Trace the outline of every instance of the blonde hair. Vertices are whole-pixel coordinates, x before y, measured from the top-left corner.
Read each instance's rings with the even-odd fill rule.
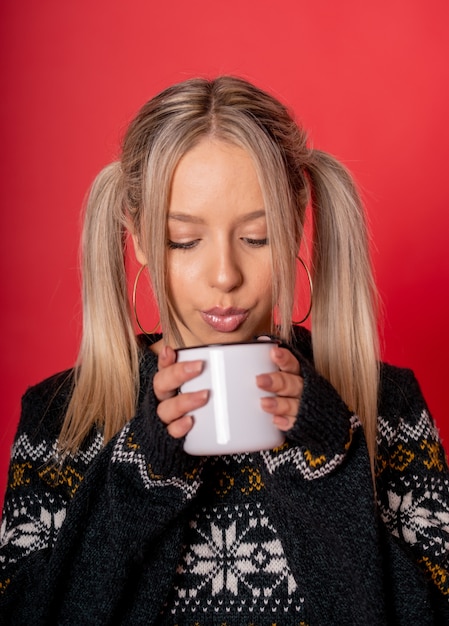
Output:
[[[314,222],[313,263],[314,289],[312,337],[315,364],[318,371],[330,381],[363,423],[371,459],[374,464],[378,389],[378,348],[375,309],[375,289],[371,270],[364,213],[358,193],[347,170],[331,156],[308,147],[306,134],[295,122],[284,105],[271,96],[242,79],[223,75],[215,80],[192,79],[170,87],[145,104],[131,124],[124,138],[120,160],[104,169],[94,183],[87,203],[83,241],[83,291],[84,307],[83,332],[73,393],[60,437],[61,449],[72,452],[77,449],[95,422],[103,428],[106,442],[135,414],[139,382],[137,341],[133,329],[127,296],[125,262],[126,234],[130,221],[149,264],[149,271],[165,338],[174,345],[183,345],[172,311],[166,281],[166,221],[172,177],[181,157],[206,136],[241,146],[252,156],[266,205],[273,275],[282,279],[273,282],[273,306],[277,311],[279,327],[271,330],[287,341],[291,340],[296,271],[296,257],[301,239],[307,205],[311,204]]]

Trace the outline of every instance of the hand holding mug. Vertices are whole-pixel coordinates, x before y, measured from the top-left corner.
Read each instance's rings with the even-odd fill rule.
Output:
[[[281,445],[284,439],[282,432],[292,427],[297,415],[302,387],[298,361],[287,349],[281,348],[273,341],[204,346],[180,349],[177,353],[167,346],[162,350],[159,359],[159,371],[154,378],[154,390],[159,401],[158,415],[167,426],[169,434],[175,438],[186,436],[185,450],[191,454],[226,454],[268,449]],[[268,420],[266,414],[274,416]],[[178,394],[179,387],[183,392]]]
[[[175,438],[180,438],[185,436],[193,426],[193,419],[192,414],[197,409],[205,405],[208,401],[209,393],[207,389],[200,390],[190,393],[179,394],[178,390],[184,383],[199,375],[203,368],[203,362],[198,360],[181,363],[176,363],[176,352],[168,346],[164,346],[158,357],[158,371],[154,377],[153,386],[156,397],[159,401],[157,413],[162,422],[166,425],[170,435]]]
[[[263,410],[273,415],[273,423],[282,431],[287,431],[294,426],[299,409],[300,400],[303,388],[303,380],[300,375],[300,368],[298,360],[288,349],[277,346],[273,346],[270,356],[279,369],[277,373],[263,374],[256,376],[256,381],[259,388],[276,395],[273,397],[265,397],[261,399],[261,405]]]

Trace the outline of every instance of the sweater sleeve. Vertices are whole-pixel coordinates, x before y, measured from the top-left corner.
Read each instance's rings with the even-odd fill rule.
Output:
[[[171,438],[156,415],[156,401],[150,384],[135,417],[103,448],[100,434],[94,435],[78,454],[60,467],[54,465],[55,438],[51,439],[51,414],[44,418],[42,388],[30,390],[24,397],[21,421],[12,454],[9,484],[5,501],[1,541],[2,591],[0,609],[4,624],[72,624],[141,623],[154,623],[175,572],[182,544],[182,532],[188,507],[200,484],[200,461],[183,453],[181,441]],[[143,591],[147,601],[143,607],[135,600]],[[139,616],[139,605],[144,614]]]
[[[406,392],[398,393],[398,381],[387,387],[384,379],[381,388],[381,406],[388,418],[379,417],[380,437],[377,488],[379,503],[377,507],[366,442],[359,419],[346,405],[331,384],[319,375],[310,361],[292,348],[299,361],[304,385],[295,426],[288,432],[285,445],[278,449],[261,453],[264,462],[263,475],[269,494],[271,513],[282,535],[289,564],[296,579],[305,582],[316,623],[357,623],[410,625],[443,623],[447,612],[447,602],[434,586],[446,582],[448,537],[448,497],[447,466],[436,432],[414,378],[406,374]],[[427,579],[419,566],[428,570],[431,579]],[[385,534],[383,524],[389,529]]]
[[[307,591],[311,623],[324,624],[346,624],[367,623],[378,626],[387,623],[383,598],[382,564],[378,548],[378,528],[369,458],[361,424],[357,417],[346,405],[331,384],[316,372],[311,362],[292,348],[299,361],[304,382],[299,411],[294,427],[288,432],[285,444],[276,450],[262,452],[262,476],[269,494],[270,512],[281,535],[288,562],[296,580],[301,581]]]
[[[446,457],[437,430],[413,373],[409,370],[383,366],[382,387],[382,398],[378,427],[377,494],[382,520],[389,531],[421,567],[449,604],[449,472]]]

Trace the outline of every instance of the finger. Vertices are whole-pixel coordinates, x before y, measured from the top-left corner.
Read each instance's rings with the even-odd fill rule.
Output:
[[[295,419],[299,409],[299,400],[296,398],[287,398],[276,396],[272,397],[267,397],[261,398],[261,406],[264,411],[273,415],[282,417],[282,416]]]
[[[303,389],[303,379],[298,375],[281,372],[263,374],[256,376],[256,383],[259,388],[269,392],[275,393],[276,395],[297,398],[301,396]]]
[[[185,436],[191,429],[193,425],[193,417],[189,415],[185,415],[168,425],[167,430],[170,435],[175,438],[181,438]]]
[[[278,367],[282,371],[298,375],[300,372],[300,366],[298,361],[294,355],[287,349],[275,345],[271,351],[271,357],[273,361]]]
[[[274,425],[280,430],[284,432],[288,431],[289,430],[294,426],[296,420],[297,419],[291,416],[276,416],[278,415],[274,416],[273,421]]]
[[[174,350],[168,345],[164,345],[160,352],[158,356],[158,370],[162,369],[176,362],[176,354]]]
[[[159,404],[157,409],[157,413],[162,422],[168,425],[186,415],[206,404],[209,396],[208,389],[195,392],[181,394],[171,397]]]
[[[154,392],[158,400],[163,401],[177,394],[177,390],[187,381],[199,375],[203,368],[203,362],[198,360],[179,363],[171,363],[165,366],[157,372],[154,378],[153,383]]]

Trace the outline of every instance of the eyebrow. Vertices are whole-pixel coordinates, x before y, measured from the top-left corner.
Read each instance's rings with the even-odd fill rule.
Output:
[[[186,213],[169,213],[168,218],[170,220],[178,221],[186,223],[200,224],[204,224],[205,220],[200,217]],[[264,209],[260,209],[246,214],[238,219],[238,223],[244,223],[252,221],[266,216],[266,213]]]

